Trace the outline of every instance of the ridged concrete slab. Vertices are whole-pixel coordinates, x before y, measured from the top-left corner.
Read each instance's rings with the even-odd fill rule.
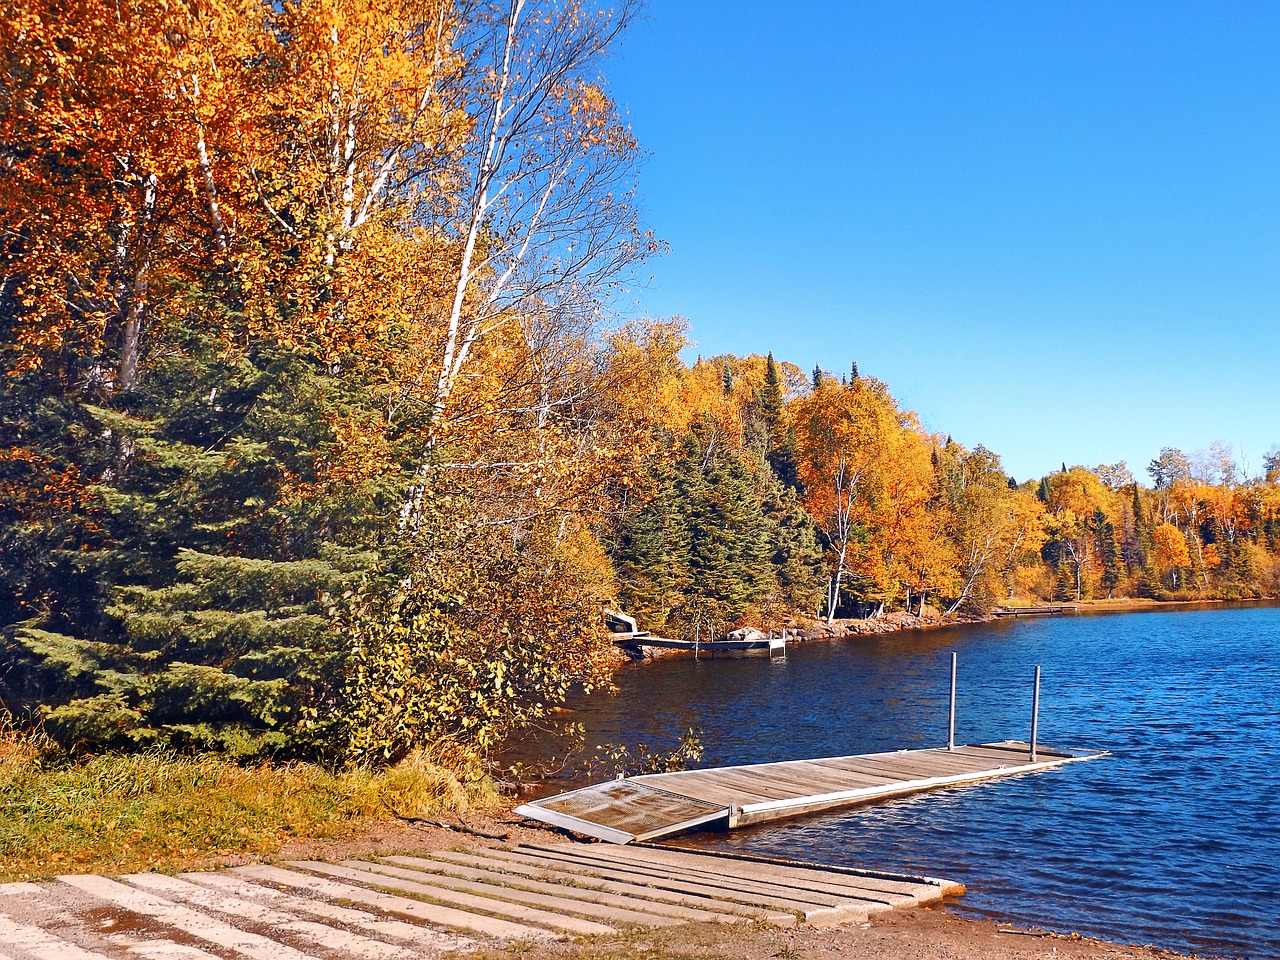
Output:
[[[964,888],[939,880],[763,858],[661,847],[548,842],[515,846],[478,846],[460,850],[373,859],[241,866],[211,873],[134,874],[114,879],[90,875],[61,877],[57,882],[0,884],[0,960],[414,960],[498,945],[606,935],[625,928],[666,927],[697,921],[831,924],[863,920],[874,912],[935,900]]]

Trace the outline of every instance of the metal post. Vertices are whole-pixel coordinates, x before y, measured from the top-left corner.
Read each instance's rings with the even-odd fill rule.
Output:
[[[957,653],[952,651],[951,659],[950,695],[949,706],[949,722],[948,751],[955,751],[955,728],[957,681]]]
[[[1030,746],[1030,760],[1033,764],[1037,759],[1038,716],[1040,692],[1041,666],[1036,665],[1034,675],[1033,699]]]

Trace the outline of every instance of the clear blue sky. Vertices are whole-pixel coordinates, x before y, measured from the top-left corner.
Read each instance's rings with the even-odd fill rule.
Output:
[[[842,373],[853,359],[920,414],[927,428],[996,450],[1019,480],[1068,464],[1127,461],[1138,475],[1162,445],[1192,451],[1220,438],[1234,444],[1255,473],[1280,427],[1280,2],[931,2],[650,0],[645,19],[630,30],[606,68],[610,84],[649,155],[641,178],[646,220],[671,250],[648,266],[653,281],[633,295],[635,313],[685,316],[702,355],[773,351],[778,358]]]

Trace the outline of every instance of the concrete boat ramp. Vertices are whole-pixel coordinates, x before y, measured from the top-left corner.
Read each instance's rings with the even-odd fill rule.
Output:
[[[516,813],[577,833],[619,844],[641,842],[696,828],[734,828],[932,789],[1042,771],[1104,755],[1100,752],[1069,752],[1015,741],[745,765],[640,776],[590,786],[519,806]]]
[[[937,879],[831,867],[789,861],[655,847],[549,842],[511,846],[476,846],[455,851],[338,862],[292,862],[177,875],[67,876],[50,882],[0,884],[0,960],[339,960],[408,960],[482,948],[613,934],[617,931],[701,922],[828,925],[864,921],[875,913],[964,892],[962,886]]]

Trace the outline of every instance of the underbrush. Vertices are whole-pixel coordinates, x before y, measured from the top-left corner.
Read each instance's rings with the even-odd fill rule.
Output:
[[[178,756],[170,753],[110,754],[78,759],[62,754],[38,734],[0,726],[0,881],[42,878],[64,873],[184,869],[248,855],[267,856],[292,839],[331,839],[351,835],[375,821],[395,817],[431,817],[446,812],[460,813],[494,806],[497,797],[478,762],[460,751],[442,748],[416,752],[396,766],[379,772],[366,769],[335,770],[308,763],[244,766],[213,756]]]

